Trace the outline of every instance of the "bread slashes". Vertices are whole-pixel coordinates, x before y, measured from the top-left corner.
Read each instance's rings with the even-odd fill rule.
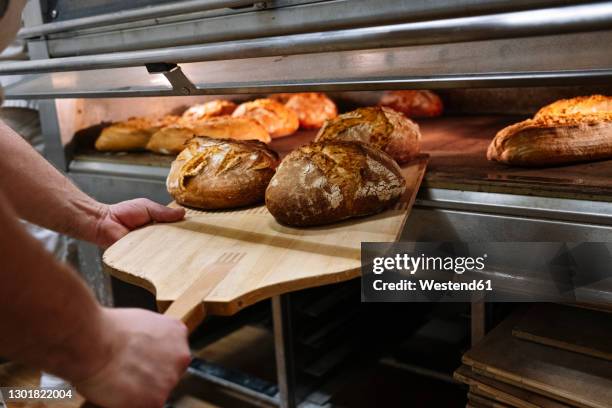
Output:
[[[539,110],[535,117],[509,126],[499,131],[487,149],[487,159],[511,165],[534,167],[565,164],[584,161],[612,158],[612,98],[600,95],[594,95],[557,101]]]
[[[327,121],[317,134],[315,141],[339,140],[350,141],[357,141],[369,144],[384,151],[400,163],[406,162],[416,157],[420,150],[420,140],[421,136],[419,126],[400,113],[392,109],[384,107],[366,107],[342,114],[333,120]]]
[[[260,141],[238,141],[227,139],[217,139],[206,137],[194,137],[188,142],[186,147],[173,162],[166,182],[167,190],[179,204],[204,209],[220,209],[240,207],[263,202],[265,190],[279,161],[278,155]]]
[[[362,216],[379,212],[391,206],[401,197],[405,190],[405,181],[396,162],[388,155],[380,150],[363,143],[332,140],[324,142],[316,142],[299,148],[286,156],[279,166],[266,191],[265,200],[268,210],[280,223],[292,226],[310,226],[330,223],[353,217]]]

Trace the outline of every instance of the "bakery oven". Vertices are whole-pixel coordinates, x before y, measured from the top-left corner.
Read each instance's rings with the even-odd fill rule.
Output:
[[[136,0],[117,2],[59,0],[55,2],[29,1],[24,16],[25,26],[18,35],[28,44],[30,60],[0,63],[0,75],[20,75],[20,81],[4,89],[6,99],[38,99],[47,158],[64,171],[85,191],[106,203],[143,196],[162,202],[170,202],[165,183],[173,156],[142,152],[99,152],[93,145],[103,126],[132,117],[181,114],[187,107],[217,98],[239,102],[281,92],[325,92],[342,112],[378,103],[385,90],[431,90],[439,95],[445,108],[442,116],[415,119],[422,131],[421,150],[430,156],[426,173],[401,239],[415,241],[608,241],[612,232],[612,161],[603,160],[539,167],[512,166],[487,160],[487,148],[498,130],[533,116],[538,109],[558,99],[597,94],[612,94],[612,55],[607,48],[612,42],[612,3],[557,0],[519,1],[460,0],[370,2],[363,0],[299,1],[166,1],[144,2]],[[272,147],[282,155],[313,138],[317,131],[301,130],[289,137],[273,140]],[[592,296],[604,299],[608,294],[593,287]]]

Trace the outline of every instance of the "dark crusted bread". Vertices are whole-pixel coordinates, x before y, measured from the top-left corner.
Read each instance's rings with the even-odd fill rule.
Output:
[[[239,141],[227,139],[218,139],[197,136],[191,139],[184,150],[180,153],[172,164],[166,183],[168,191],[178,203],[188,206],[206,209],[217,209],[238,207],[263,202],[265,190],[279,161],[278,155],[259,141]]]
[[[266,191],[266,205],[271,214],[281,223],[294,226],[309,226],[330,223],[345,219],[379,212],[392,205],[401,197],[405,190],[405,181],[396,162],[387,154],[369,145],[357,142],[333,141],[311,143],[290,153],[280,164]]]
[[[363,142],[374,146],[384,151],[400,163],[409,161],[418,155],[420,148],[419,143],[421,135],[418,125],[400,113],[385,107],[366,107],[342,114],[336,118],[326,122],[317,135],[315,141],[338,140]]]

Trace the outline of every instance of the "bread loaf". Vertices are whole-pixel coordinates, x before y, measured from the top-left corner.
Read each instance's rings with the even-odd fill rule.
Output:
[[[114,123],[108,127],[104,128],[95,143],[95,148],[100,151],[121,151],[144,150],[147,144],[152,135],[162,127],[169,125],[178,121],[179,117],[169,115],[160,119],[156,119],[140,117],[131,118],[126,121]]]
[[[286,107],[281,103],[271,99],[259,99],[241,104],[236,109],[233,113],[233,117],[243,117],[252,119],[258,122],[269,133],[272,138],[276,138],[286,136],[295,132],[299,127],[299,121],[296,112]]]
[[[204,209],[219,209],[239,207],[254,204],[263,201],[265,190],[279,161],[277,154],[266,147],[263,143],[256,141],[238,141],[226,139],[218,139],[197,136],[191,139],[184,150],[180,153],[172,164],[166,183],[168,191],[179,204]]]
[[[236,104],[227,100],[214,100],[201,104],[195,105],[187,109],[183,114],[181,118],[184,121],[188,122],[197,121],[214,117],[227,115],[231,115],[236,108]]]
[[[513,165],[538,167],[536,166],[558,165],[576,162],[612,158],[612,98],[601,95],[593,95],[560,100],[541,108],[533,118],[509,126],[499,131],[488,148],[487,159]]]
[[[443,110],[443,105],[439,96],[431,91],[425,90],[399,90],[397,91],[386,91],[382,96],[379,102],[379,105],[388,107],[402,113],[410,118],[433,117],[441,115]]]
[[[271,96],[271,98],[276,99],[285,104],[285,106],[296,112],[298,116],[300,128],[307,129],[317,129],[324,125],[326,120],[333,119],[338,115],[335,103],[324,94],[320,93],[308,92],[310,93],[280,94]]]
[[[271,139],[268,133],[263,127],[253,120],[246,118],[236,118],[229,116],[220,116],[198,121],[188,122],[183,121],[161,129],[153,135],[147,145],[147,149],[154,152],[164,154],[177,154],[184,149],[186,142],[194,136],[207,136],[221,139],[225,138],[237,140],[258,140],[265,143],[269,143]]]
[[[596,117],[590,117],[578,114],[565,116],[551,117],[543,116],[514,124],[499,131],[488,148],[487,155],[488,159],[512,165],[539,167],[537,166],[557,165],[575,162],[612,158],[612,114],[604,121],[600,115]]]
[[[350,141],[357,141],[370,144],[384,151],[400,163],[409,161],[417,156],[420,150],[419,146],[421,135],[418,125],[400,113],[385,107],[366,107],[342,114],[335,119],[326,122],[317,134],[315,141],[339,140]]]
[[[590,96],[583,96],[567,99],[561,99],[542,108],[537,112],[534,118],[549,116],[585,115],[589,116],[598,114],[605,115],[612,112],[612,97],[601,95],[592,95]]]
[[[290,153],[280,164],[266,191],[266,205],[271,214],[282,224],[297,226],[308,226],[331,223],[348,218],[362,216],[379,212],[392,205],[401,197],[405,190],[405,181],[396,162],[389,156],[376,148],[362,143],[330,140],[326,142],[314,143],[304,146]]]

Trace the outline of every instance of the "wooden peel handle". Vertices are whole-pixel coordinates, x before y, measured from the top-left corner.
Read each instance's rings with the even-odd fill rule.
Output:
[[[205,309],[201,297],[195,296],[192,290],[190,288],[169,306],[164,313],[164,315],[176,318],[182,321],[187,327],[190,334],[194,331],[205,318]],[[81,406],[81,408],[100,408],[100,407],[86,400]],[[196,296],[199,292],[195,294]]]

